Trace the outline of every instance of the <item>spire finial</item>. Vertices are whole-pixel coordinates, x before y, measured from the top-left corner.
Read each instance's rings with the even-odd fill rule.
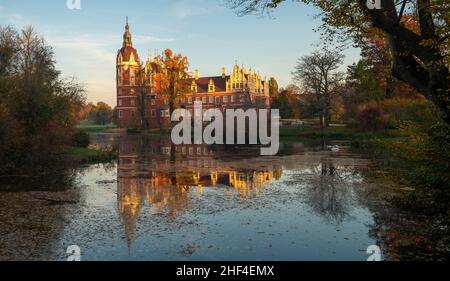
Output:
[[[126,23],[125,27],[126,31],[129,31],[129,27],[128,16],[126,16]]]
[[[124,37],[124,41],[123,46],[132,46],[131,35],[130,29],[129,27],[128,16],[126,16],[126,21]]]

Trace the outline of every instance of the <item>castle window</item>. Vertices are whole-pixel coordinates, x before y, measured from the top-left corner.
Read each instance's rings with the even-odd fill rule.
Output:
[[[135,74],[133,69],[131,67],[130,70],[130,85],[133,86],[135,85]]]
[[[214,103],[214,97],[210,96],[209,99],[209,103],[212,104]]]
[[[188,104],[192,104],[192,97],[188,97]]]
[[[223,101],[224,103],[228,103],[228,96],[223,96]]]
[[[121,110],[119,110],[119,118],[122,118],[123,116],[123,111]]]
[[[205,96],[203,97],[202,98],[202,103],[205,104],[207,103],[207,97]]]
[[[151,116],[154,117],[156,116],[156,112],[153,108],[151,111]]]
[[[215,103],[218,104],[220,104],[220,97],[216,97],[215,99]]]
[[[233,95],[231,97],[231,102],[234,103],[236,102],[236,97],[237,96]]]
[[[165,110],[161,110],[161,117],[170,117],[170,112],[169,111],[171,110],[167,109]]]
[[[131,117],[133,117],[134,119],[135,115],[135,111],[133,111],[135,110],[131,111]]]
[[[118,101],[118,105],[121,106],[122,106],[122,99],[119,99]]]
[[[151,105],[155,105],[156,103],[156,101],[153,97],[151,100]]]
[[[135,106],[135,100],[133,99],[131,99],[130,104],[131,106]]]

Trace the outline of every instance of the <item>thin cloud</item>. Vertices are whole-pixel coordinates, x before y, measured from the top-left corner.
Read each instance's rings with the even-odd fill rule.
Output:
[[[28,25],[29,25],[29,21],[23,16],[19,14],[13,13],[11,14],[0,14],[0,20],[1,22],[5,22],[6,24],[10,24],[15,26],[22,27]],[[0,12],[2,12],[4,10],[1,6],[0,8]]]
[[[146,35],[138,35],[134,36],[136,42],[141,44],[150,43],[168,43],[176,41],[176,39],[174,38],[165,38],[152,36]]]
[[[199,0],[182,0],[174,3],[171,10],[171,14],[177,18],[182,20],[191,17],[200,16],[214,13],[222,10],[222,7],[211,3],[211,1]]]

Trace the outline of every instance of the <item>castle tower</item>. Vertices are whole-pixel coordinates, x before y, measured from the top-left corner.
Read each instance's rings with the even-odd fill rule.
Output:
[[[116,65],[116,77],[118,121],[118,126],[122,128],[131,128],[139,126],[139,116],[137,104],[137,95],[139,91],[140,69],[139,57],[137,51],[133,46],[132,41],[132,36],[128,22],[128,16],[126,20],[125,31],[123,37],[123,47],[118,51]]]

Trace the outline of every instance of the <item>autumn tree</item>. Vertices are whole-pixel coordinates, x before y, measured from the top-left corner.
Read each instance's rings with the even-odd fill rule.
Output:
[[[85,99],[83,86],[78,83],[73,79],[64,79],[56,68],[53,50],[42,37],[37,34],[32,27],[27,27],[19,32],[10,27],[0,27],[0,146],[0,172],[8,170],[4,165],[12,167],[34,167],[40,164],[56,161],[65,147],[72,144],[78,114]]]
[[[416,99],[421,95],[410,86],[404,82],[393,77],[391,69],[392,69],[392,61],[389,46],[388,38],[380,29],[374,28],[367,29],[366,36],[362,36],[357,40],[356,44],[361,50],[361,63],[364,63],[370,70],[374,83],[378,84],[381,91],[383,91],[385,98],[395,98],[402,97]],[[416,33],[420,32],[418,23],[410,14],[404,14],[401,20],[402,24],[410,30]]]
[[[188,73],[189,63],[187,57],[180,54],[174,54],[171,49],[166,49],[163,55],[158,56],[154,59],[161,68],[161,75],[157,76],[158,78],[156,83],[160,85],[162,94],[169,96],[170,112],[173,112],[175,105],[175,100],[178,96],[183,94],[190,90],[190,84],[188,80],[190,78],[190,74]]]
[[[100,125],[104,125],[108,124],[112,122],[112,113],[113,115],[112,109],[109,105],[104,102],[98,102],[96,106],[94,111],[95,117],[95,123]]]
[[[316,51],[309,55],[304,56],[299,59],[292,74],[293,76],[293,80],[300,85],[304,90],[307,93],[314,97],[314,102],[319,114],[321,127],[327,127],[331,121],[332,102],[335,96],[338,95],[341,83],[344,79],[344,74],[337,70],[343,62],[343,56],[335,52],[323,49],[325,50]]]
[[[95,108],[95,104],[91,102],[90,102],[87,104],[83,105],[77,115],[77,117],[78,121],[87,120],[89,119],[91,111]]]
[[[277,80],[275,78],[271,77],[269,80],[269,93],[270,97],[273,97],[277,95],[278,93],[279,88]]]
[[[351,40],[356,41],[361,37],[366,37],[370,28],[377,28],[386,35],[392,61],[392,75],[408,84],[421,93],[439,108],[446,123],[450,123],[450,104],[449,93],[450,89],[449,54],[450,32],[449,28],[450,16],[448,4],[448,0],[381,0],[381,9],[367,6],[367,0],[350,1],[346,0],[297,0],[295,1],[313,5],[322,10],[321,16],[323,21],[322,30],[326,38],[332,39],[337,37],[342,40]],[[230,6],[235,9],[241,14],[247,14],[257,12],[265,12],[275,8],[286,0],[229,0]],[[419,32],[415,32],[407,27],[405,23],[401,20],[406,13],[411,14],[418,23]]]
[[[139,90],[136,96],[137,100],[137,108],[140,119],[140,127],[144,130],[148,128],[148,122],[147,118],[148,114],[148,109],[147,104],[148,100],[148,94],[147,90],[150,86],[150,77],[147,77],[148,73],[146,73],[145,68],[142,63],[141,63],[139,67],[138,78],[139,76],[138,84]]]
[[[274,108],[279,109],[281,118],[285,119],[296,118],[300,118],[300,110],[301,106],[299,96],[300,90],[297,86],[293,85],[289,85],[286,87],[280,89],[278,95],[272,97],[271,103],[271,107]]]

